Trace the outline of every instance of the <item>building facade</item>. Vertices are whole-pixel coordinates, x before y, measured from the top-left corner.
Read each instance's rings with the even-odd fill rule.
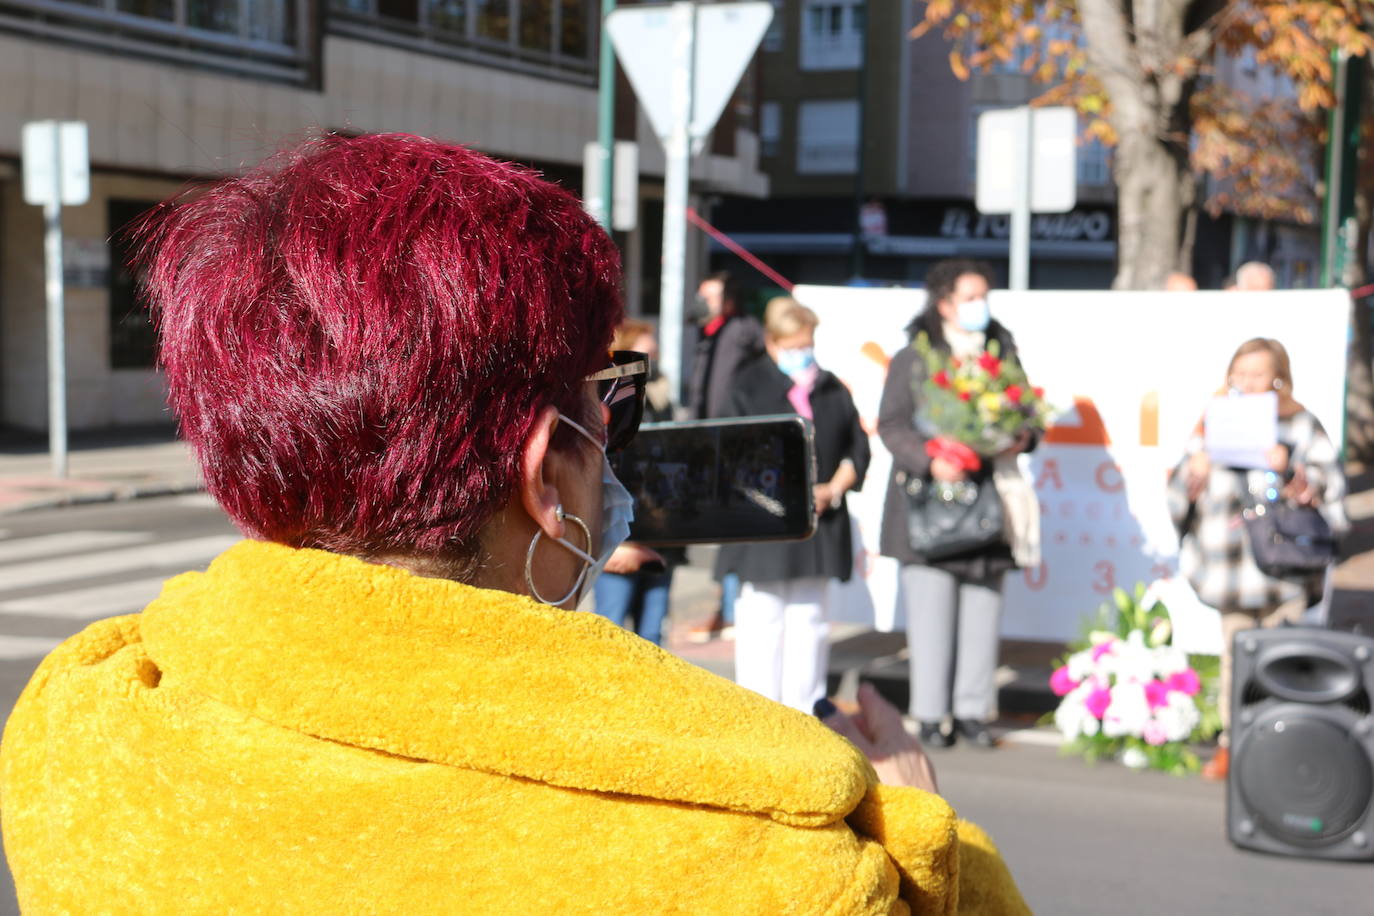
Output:
[[[988,110],[1023,105],[1043,93],[1015,57],[961,81],[951,72],[949,43],[936,31],[914,40],[909,37],[924,5],[916,0],[773,0],[777,18],[758,59],[761,86],[758,108],[761,162],[770,179],[771,197],[764,203],[724,197],[711,209],[715,224],[795,283],[919,283],[933,261],[961,255],[989,260],[1006,281],[1009,240],[1009,218],[978,213],[974,203],[978,116]],[[1034,288],[1109,288],[1116,272],[1117,214],[1109,148],[1082,136],[1077,147],[1077,204],[1070,213],[1036,215],[1032,221],[1030,285]],[[1273,262],[1283,286],[1313,285],[1318,232],[1311,227],[1226,214],[1200,217],[1197,235],[1197,274],[1204,287],[1218,288],[1236,266],[1250,258]],[[1210,77],[1256,97],[1293,95],[1292,84],[1254,63],[1253,55],[1219,56]],[[717,245],[711,257],[715,266],[735,269],[768,283]],[[1044,40],[1076,37],[1047,28]],[[1204,199],[1216,185],[1204,180]]]
[[[119,230],[148,207],[193,184],[234,172],[311,133],[400,131],[454,140],[501,158],[527,163],[574,190],[580,190],[584,145],[596,136],[599,0],[73,0],[0,0],[0,279],[0,424],[35,430],[47,428],[43,214],[21,198],[21,125],[37,119],[81,120],[88,124],[92,176],[89,202],[64,209],[69,421],[73,429],[168,422],[162,379],[153,367],[152,332],[125,262],[128,251]],[[711,194],[758,195],[767,191],[754,134],[730,121],[728,142],[715,142],[693,167],[698,189]],[[662,154],[643,117],[631,106],[620,133],[640,140],[642,228],[617,236],[627,254],[627,297],[635,311],[648,281],[640,274],[656,199],[661,197]]]

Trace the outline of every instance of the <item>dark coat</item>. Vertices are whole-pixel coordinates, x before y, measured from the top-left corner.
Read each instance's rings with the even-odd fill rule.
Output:
[[[736,374],[742,366],[763,352],[763,331],[758,319],[748,315],[733,315],[714,334],[703,338],[697,345],[689,392],[692,418],[707,419],[732,416],[731,399]]]
[[[717,578],[733,570],[745,581],[764,582],[818,576],[848,581],[854,567],[850,517],[844,501],[837,509],[826,509],[819,519],[816,532],[810,539],[799,541],[723,544],[716,565]],[[822,369],[811,394],[817,476],[819,482],[829,481],[846,457],[853,463],[858,478],[853,490],[861,489],[870,459],[869,441],[847,388],[832,374]],[[740,369],[731,403],[732,416],[748,416],[797,413],[787,396],[793,382],[779,370],[771,358],[764,354]]]
[[[915,564],[932,566],[969,579],[994,579],[1016,567],[1008,544],[1000,542],[976,552],[930,562],[910,548],[907,530],[907,502],[905,493],[895,479],[898,471],[930,480],[930,460],[925,449],[927,437],[915,427],[914,417],[919,404],[917,399],[928,373],[924,362],[913,346],[907,346],[892,357],[879,408],[878,428],[881,439],[894,458],[889,478],[879,539],[880,553],[904,565]],[[908,329],[914,337],[924,330],[934,348],[949,353],[937,313],[932,307],[917,316]],[[1002,356],[1015,357],[1016,349],[1010,332],[998,322],[992,320],[986,332],[989,341],[998,340]],[[972,479],[991,486],[991,467],[987,463]]]

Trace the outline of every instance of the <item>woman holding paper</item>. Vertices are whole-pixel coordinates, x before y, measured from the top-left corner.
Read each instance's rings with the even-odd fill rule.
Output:
[[[1267,399],[1274,410],[1272,441],[1260,442],[1251,430],[1238,429],[1263,401],[1214,406],[1218,423],[1227,422],[1225,436],[1200,422],[1169,482],[1169,510],[1181,534],[1180,569],[1203,601],[1221,612],[1223,641],[1220,688],[1223,729],[1220,750],[1203,772],[1208,778],[1224,779],[1229,766],[1229,704],[1231,669],[1231,644],[1237,632],[1257,625],[1272,626],[1295,620],[1321,597],[1326,573],[1277,577],[1264,572],[1257,563],[1244,519],[1258,505],[1277,502],[1316,508],[1337,535],[1347,526],[1341,502],[1346,490],[1336,448],[1316,417],[1293,397],[1293,381],[1287,351],[1277,339],[1254,338],[1242,344],[1230,361],[1223,395]]]

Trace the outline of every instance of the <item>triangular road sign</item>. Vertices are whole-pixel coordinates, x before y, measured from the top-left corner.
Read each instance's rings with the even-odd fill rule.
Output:
[[[747,66],[773,17],[773,6],[765,0],[750,2],[702,4],[695,8],[693,112],[688,131],[693,141],[700,141],[710,132]],[[672,71],[675,38],[673,9],[678,3],[668,5],[636,6],[616,10],[607,17],[606,27],[617,55],[656,134],[665,142],[672,130]]]

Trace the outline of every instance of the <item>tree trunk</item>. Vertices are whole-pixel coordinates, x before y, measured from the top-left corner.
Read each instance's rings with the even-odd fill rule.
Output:
[[[1352,320],[1347,370],[1346,409],[1346,459],[1367,467],[1374,465],[1374,342],[1371,338],[1369,299],[1365,297],[1352,301]],[[1368,129],[1359,149],[1355,209],[1358,231],[1354,262],[1351,266],[1352,287],[1364,286],[1371,277],[1366,264],[1374,221],[1374,165]],[[1366,111],[1374,102],[1374,67],[1366,66],[1364,92]],[[1374,120],[1373,113],[1365,120]]]
[[[1191,263],[1191,240],[1184,231],[1186,220],[1196,196],[1196,183],[1186,163],[1170,146],[1149,135],[1138,133],[1129,136],[1122,133],[1115,165],[1118,189],[1118,271],[1112,287],[1119,290],[1160,289],[1170,272],[1184,268]]]

